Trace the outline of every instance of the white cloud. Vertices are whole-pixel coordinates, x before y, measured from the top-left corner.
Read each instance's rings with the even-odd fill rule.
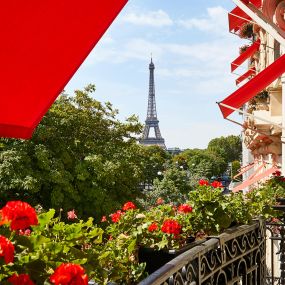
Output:
[[[133,12],[129,13],[124,16],[122,20],[125,22],[130,23],[136,25],[144,26],[148,26],[161,27],[174,25],[172,20],[166,12],[162,10],[157,10],[159,11],[150,11],[146,13],[142,14],[140,14]]]
[[[198,29],[202,31],[206,31],[213,32],[220,34],[224,34],[227,33],[227,11],[223,8],[219,6],[216,7],[208,8],[207,9],[207,17],[201,18],[192,18],[184,20],[179,20],[178,19],[177,24],[185,28],[190,29]]]

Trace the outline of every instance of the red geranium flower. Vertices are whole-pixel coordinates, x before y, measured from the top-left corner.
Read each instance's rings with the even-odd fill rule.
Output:
[[[115,223],[119,222],[120,219],[122,214],[123,214],[125,213],[119,210],[115,213],[111,214],[110,213],[111,220]]]
[[[148,227],[148,231],[151,232],[156,231],[158,228],[158,226],[155,222],[153,223]]]
[[[199,181],[199,185],[202,186],[209,186],[210,185],[208,181],[203,179],[202,179]]]
[[[69,263],[62,263],[55,271],[50,277],[50,282],[56,285],[88,285],[88,277],[86,273],[85,275],[85,270],[80,265]]]
[[[16,275],[18,274],[13,274],[8,280],[11,284],[16,285],[35,285],[35,284],[30,278],[28,274],[24,274]]]
[[[215,188],[222,188],[223,186],[221,182],[217,181],[213,181],[211,184],[211,186],[213,186]]]
[[[181,226],[177,221],[170,219],[166,219],[168,220],[165,220],[161,228],[161,230],[165,233],[177,235],[179,235],[181,231]]]
[[[4,257],[4,260],[6,264],[7,264],[14,261],[14,246],[10,240],[5,237],[0,235],[0,257]]]
[[[32,225],[37,225],[38,221],[36,213],[34,208],[29,205],[28,203],[20,201],[9,201],[1,210],[2,219],[2,223],[7,221],[11,222],[10,226],[11,230],[24,230],[28,228]]]
[[[179,206],[178,209],[179,212],[187,213],[191,213],[193,209],[192,208],[190,205],[186,204],[183,204]]]
[[[106,222],[107,220],[106,216],[103,216],[101,220],[101,222]]]
[[[74,209],[72,210],[67,212],[67,219],[72,220],[77,219],[77,216]]]
[[[131,202],[126,202],[123,206],[122,210],[125,211],[129,210],[136,209],[136,206]]]

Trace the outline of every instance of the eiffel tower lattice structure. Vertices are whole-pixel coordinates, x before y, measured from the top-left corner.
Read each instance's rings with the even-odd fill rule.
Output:
[[[166,141],[162,138],[161,133],[159,127],[159,120],[157,119],[157,115],[155,97],[154,71],[155,67],[151,58],[151,62],[149,65],[150,74],[149,81],[149,89],[148,102],[147,117],[145,121],[145,125],[142,138],[139,140],[140,144],[145,145],[157,145],[165,149],[166,149],[165,142]],[[155,137],[150,137],[150,129],[154,127],[154,131]]]

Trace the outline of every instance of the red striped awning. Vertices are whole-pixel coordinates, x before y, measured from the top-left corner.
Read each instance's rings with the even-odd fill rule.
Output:
[[[235,32],[239,30],[242,25],[246,22],[251,20],[251,18],[242,10],[238,7],[235,7],[228,15],[229,27],[229,31],[233,31]],[[261,4],[261,0],[251,0],[253,1],[249,1],[253,4],[258,8],[260,8],[262,3]],[[248,0],[247,3],[249,2]],[[245,0],[244,2],[246,2]]]
[[[224,118],[226,118],[234,111],[226,107],[221,105],[221,103],[232,107],[237,109],[247,102],[257,94],[269,85],[280,76],[285,72],[285,55],[283,55],[265,69],[263,70],[250,80],[234,92],[229,96],[219,103],[220,108]]]
[[[239,30],[242,25],[246,22],[250,21],[251,19],[249,16],[238,7],[236,7],[229,13],[228,13],[229,31],[233,31],[235,32]]]
[[[260,174],[256,175],[251,178],[247,180],[246,180],[239,185],[233,189],[233,192],[237,192],[246,188],[251,185],[272,174],[278,170],[280,170],[275,166],[272,167],[266,170]]]
[[[256,165],[256,162],[253,162],[240,168],[240,172],[233,177],[233,179],[235,179],[251,169]]]
[[[231,72],[232,72],[240,66],[243,62],[249,58],[254,55],[254,53],[258,51],[260,46],[260,40],[257,40],[236,58],[231,64]]]
[[[253,68],[250,69],[242,75],[237,79],[236,80],[236,85],[237,85],[243,81],[251,76],[255,75],[256,74],[256,70],[254,66]]]
[[[86,0],[82,1],[74,0],[31,0],[27,1],[17,0],[0,1],[0,24],[1,28],[0,63],[1,75],[0,104],[0,137],[30,138],[35,128],[54,101],[113,21],[127,2],[127,0]]]

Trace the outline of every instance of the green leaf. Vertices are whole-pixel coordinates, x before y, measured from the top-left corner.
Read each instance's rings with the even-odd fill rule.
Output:
[[[39,224],[35,227],[32,228],[35,228],[37,230],[43,230],[46,226],[47,225],[50,223],[55,214],[55,210],[54,209],[50,209],[48,212],[40,214],[39,216],[38,214],[38,220]]]

